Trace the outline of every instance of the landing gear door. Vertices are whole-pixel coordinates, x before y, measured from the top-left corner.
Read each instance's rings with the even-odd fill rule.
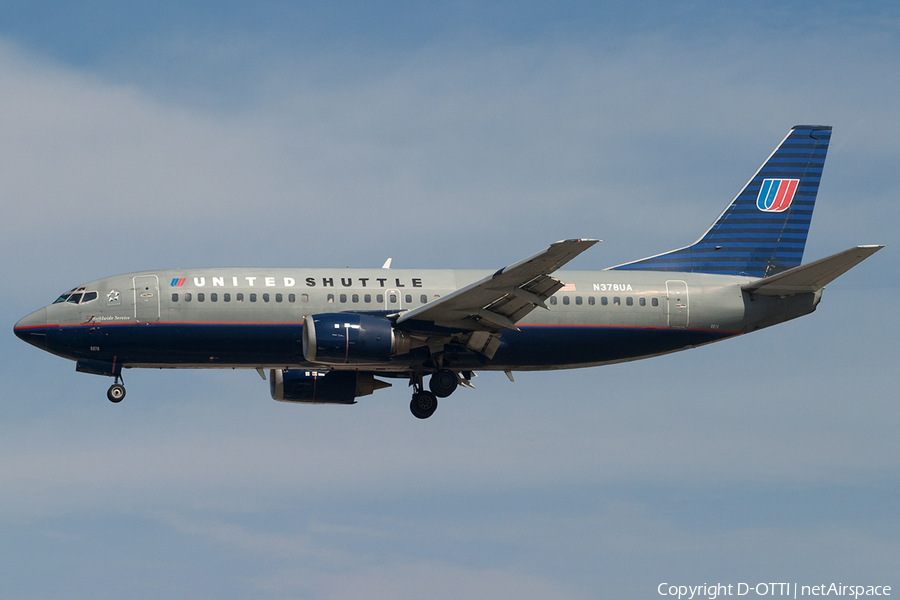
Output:
[[[675,280],[666,281],[667,295],[667,310],[668,326],[671,328],[687,328],[689,321],[689,303],[688,288],[685,281]]]
[[[137,276],[133,278],[134,288],[134,297],[135,319],[138,322],[151,323],[149,322],[158,322],[160,315],[159,283],[156,275],[148,276]]]

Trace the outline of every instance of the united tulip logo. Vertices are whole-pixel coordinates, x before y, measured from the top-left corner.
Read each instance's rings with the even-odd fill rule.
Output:
[[[778,213],[783,212],[789,208],[795,195],[799,183],[799,179],[764,179],[757,200],[757,206],[760,211]]]

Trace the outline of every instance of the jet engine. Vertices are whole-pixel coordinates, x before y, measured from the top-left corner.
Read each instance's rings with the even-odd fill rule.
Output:
[[[271,369],[269,379],[272,398],[278,401],[302,403],[335,404],[354,404],[356,397],[372,394],[375,390],[390,387],[389,383],[375,379],[372,373],[349,371],[338,371],[328,372],[299,369]]]
[[[302,336],[302,348],[305,359],[311,363],[332,364],[354,364],[387,362],[391,357],[408,353],[412,345],[412,340],[409,334],[394,329],[390,320],[381,317],[348,313],[327,313],[306,316]]]

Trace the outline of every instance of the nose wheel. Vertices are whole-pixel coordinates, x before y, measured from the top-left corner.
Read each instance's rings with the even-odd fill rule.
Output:
[[[107,397],[109,401],[113,403],[117,403],[121,402],[124,398],[126,394],[125,388],[123,384],[119,382],[119,378],[117,376],[115,383],[111,385],[107,392]]]

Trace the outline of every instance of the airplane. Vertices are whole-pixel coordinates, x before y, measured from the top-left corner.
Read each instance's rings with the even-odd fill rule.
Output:
[[[410,411],[421,420],[435,413],[438,398],[448,398],[459,386],[470,387],[476,371],[503,371],[513,381],[513,372],[591,367],[648,358],[712,343],[813,313],[827,284],[881,249],[883,245],[861,245],[801,266],[801,262],[832,130],[831,126],[795,125],[708,230],[693,245],[596,271],[564,271],[559,269],[600,240],[572,239],[556,242],[537,254],[497,270],[392,269],[389,258],[381,269],[209,268],[150,271],[103,278],[71,288],[49,305],[24,317],[14,326],[15,335],[32,345],[76,362],[76,371],[114,377],[106,397],[115,404],[125,397],[122,370],[133,368],[254,368],[268,382],[273,400],[296,403],[355,404],[356,399],[391,385],[390,379],[407,380],[413,389]]]

